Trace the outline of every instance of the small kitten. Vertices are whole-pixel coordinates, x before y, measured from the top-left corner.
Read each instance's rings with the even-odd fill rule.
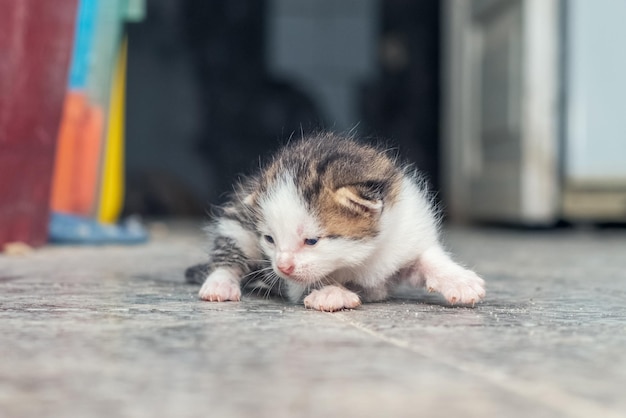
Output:
[[[325,311],[356,308],[363,302],[385,300],[392,287],[402,282],[441,293],[451,304],[472,305],[485,297],[484,281],[473,272],[456,264],[441,247],[438,238],[438,219],[422,180],[406,166],[398,164],[387,152],[334,134],[323,133],[289,144],[276,154],[259,173],[240,182],[228,203],[220,208],[220,214],[209,227],[210,259],[208,264],[192,267],[185,273],[189,282],[204,282],[199,292],[200,298],[207,301],[240,301],[241,286],[254,282],[283,295],[293,302],[303,302],[305,307]]]

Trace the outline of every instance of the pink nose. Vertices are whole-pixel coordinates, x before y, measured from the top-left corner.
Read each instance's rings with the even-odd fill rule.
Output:
[[[295,267],[293,264],[279,264],[277,267],[279,271],[286,275],[290,275],[294,271]]]

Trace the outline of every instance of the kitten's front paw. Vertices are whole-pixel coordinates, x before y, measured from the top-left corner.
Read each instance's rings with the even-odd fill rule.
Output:
[[[352,309],[362,305],[358,295],[350,291],[338,286],[326,286],[318,290],[313,290],[304,300],[305,307],[322,311],[332,312],[344,309]]]
[[[241,297],[241,287],[237,275],[227,270],[217,270],[210,274],[202,286],[199,292],[199,296],[202,300],[215,302],[232,301],[240,301]]]
[[[448,272],[444,275],[437,275],[426,280],[426,284],[428,291],[436,291],[442,294],[450,304],[469,305],[473,305],[482,300],[485,296],[485,284],[484,280],[471,270],[467,270],[460,267],[453,272]]]

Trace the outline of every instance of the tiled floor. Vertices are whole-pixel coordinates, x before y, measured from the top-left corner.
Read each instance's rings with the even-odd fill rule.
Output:
[[[431,296],[413,294],[384,303],[367,305],[357,310],[331,314],[309,311],[302,307],[251,296],[238,303],[209,303],[196,300],[197,288],[183,283],[182,269],[204,257],[198,228],[179,225],[160,232],[150,244],[136,247],[74,248],[48,248],[23,256],[0,256],[0,417],[312,417],[323,416],[388,417],[493,417],[626,417],[626,230],[576,231],[451,230],[446,239],[458,258],[481,273],[488,281],[488,300],[474,308],[448,308]]]

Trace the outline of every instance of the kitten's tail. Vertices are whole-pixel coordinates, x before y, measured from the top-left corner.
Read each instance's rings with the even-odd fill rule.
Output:
[[[203,263],[205,264],[200,264],[192,266],[186,269],[185,274],[185,282],[192,284],[203,284],[211,270],[211,267],[209,263]]]

